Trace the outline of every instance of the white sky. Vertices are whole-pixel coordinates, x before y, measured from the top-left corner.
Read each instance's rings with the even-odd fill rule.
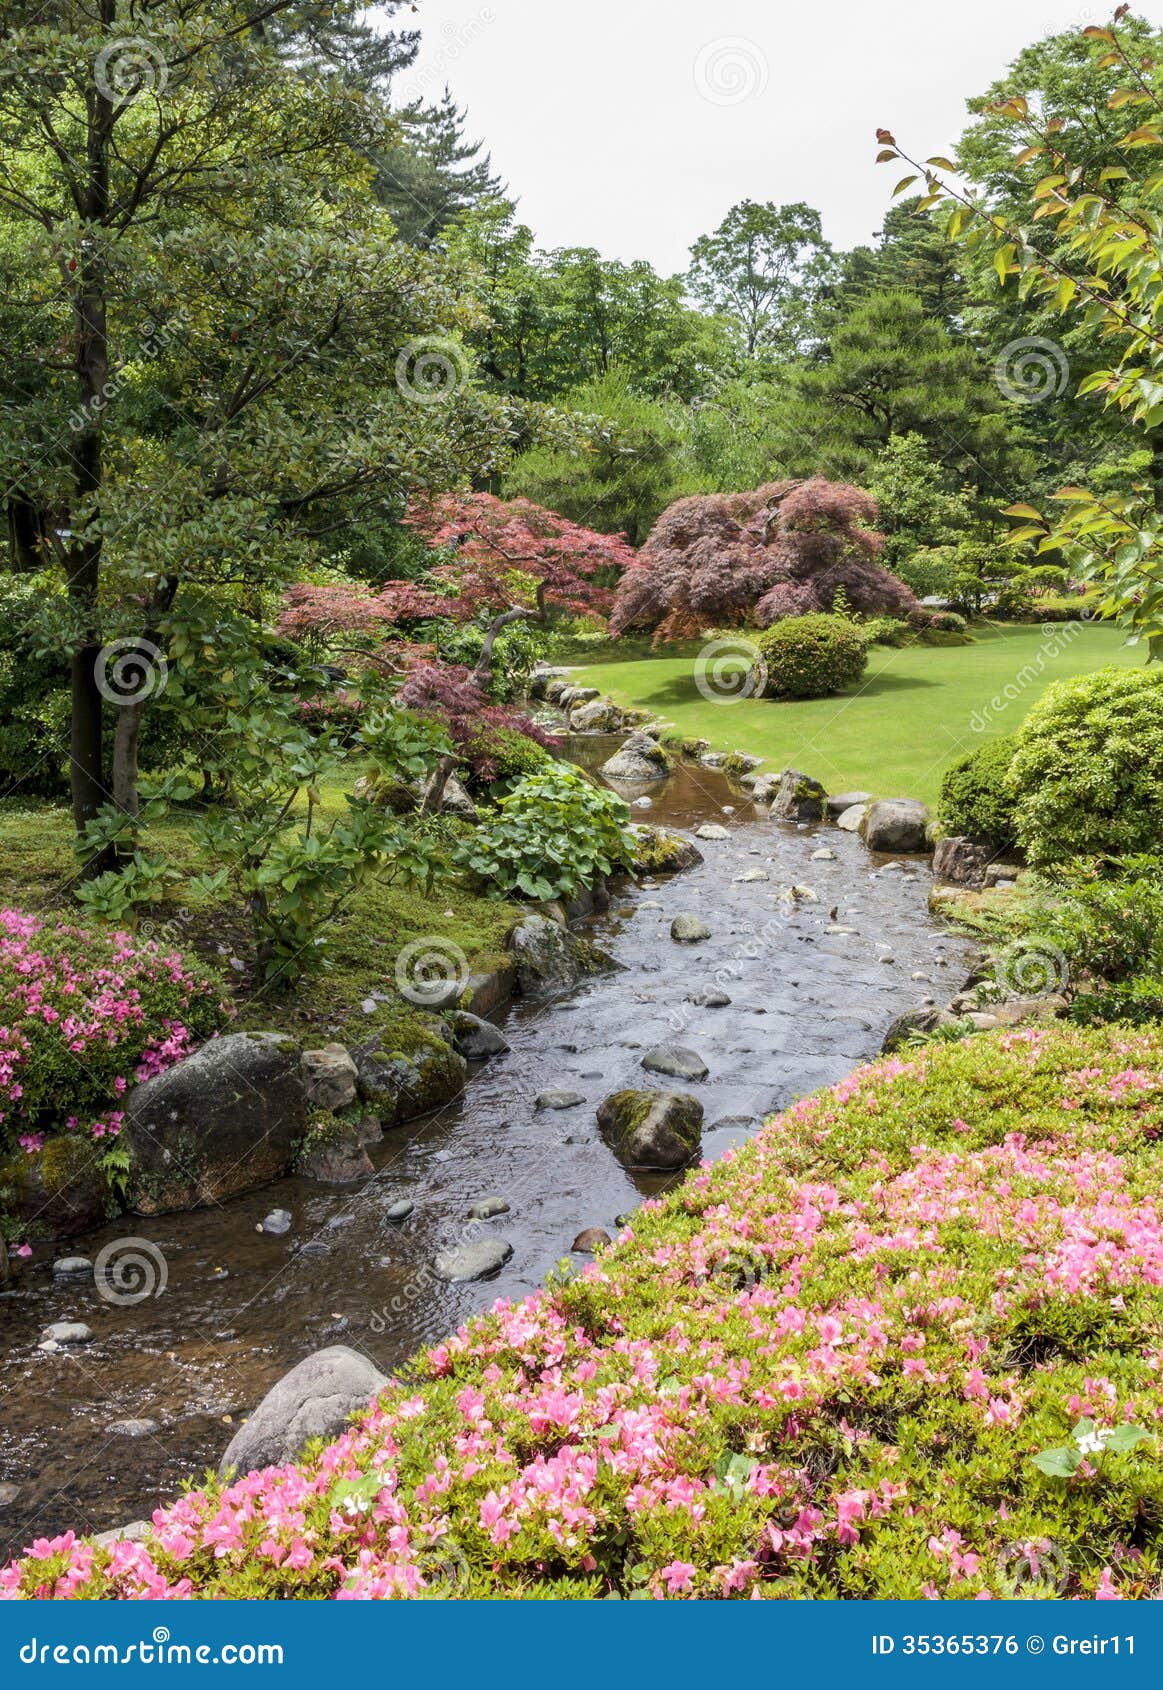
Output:
[[[809,202],[822,212],[825,234],[840,248],[868,240],[878,228],[900,170],[873,164],[876,126],[888,126],[916,157],[948,151],[963,128],[966,98],[983,92],[1023,46],[1044,35],[1108,22],[1114,0],[976,0],[968,7],[913,0],[620,0],[419,0],[411,12],[396,13],[397,27],[412,23],[423,31],[421,56],[399,91],[438,94],[445,81],[468,112],[470,133],[483,138],[540,245],[595,245],[607,258],[647,258],[665,273],[686,269],[688,247],[739,199]],[[1148,0],[1135,9],[1163,23],[1163,0]]]

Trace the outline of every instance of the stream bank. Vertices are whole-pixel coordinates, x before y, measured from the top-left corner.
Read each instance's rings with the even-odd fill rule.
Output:
[[[626,888],[582,930],[624,966],[544,1005],[517,1001],[494,1013],[511,1049],[480,1067],[465,1094],[441,1112],[394,1130],[370,1151],[376,1175],[355,1188],[286,1179],[217,1209],[118,1222],[69,1246],[86,1257],[133,1231],[149,1239],[167,1264],[163,1293],[131,1305],[110,1305],[88,1283],[54,1284],[48,1262],[22,1274],[0,1304],[5,1382],[0,1482],[17,1490],[0,1508],[0,1553],[68,1527],[98,1531],[144,1515],[218,1460],[242,1417],[307,1352],[337,1342],[362,1351],[385,1373],[498,1297],[520,1297],[535,1289],[586,1227],[616,1232],[619,1218],[677,1176],[632,1174],[618,1165],[597,1129],[595,1107],[617,1088],[664,1084],[640,1066],[650,1047],[676,1044],[699,1053],[710,1074],[689,1086],[704,1104],[703,1155],[714,1158],[795,1097],[838,1079],[876,1052],[892,1019],[927,994],[943,1000],[959,985],[970,948],[928,915],[929,868],[924,859],[876,860],[851,833],[772,821],[716,771],[681,764],[634,818],[690,831],[708,822],[726,828],[726,839],[698,840],[704,864],[677,877]],[[492,1281],[446,1284],[433,1274],[433,1257],[469,1238],[495,1235],[511,1244],[512,1255]],[[36,1348],[45,1326],[62,1319],[85,1322],[94,1339],[50,1355]],[[571,756],[595,768],[615,750],[618,739],[597,735],[570,743]],[[711,937],[693,946],[674,943],[669,926],[679,913],[700,918]],[[255,1230],[274,1208],[290,1211],[291,1227],[282,1237]],[[470,1222],[469,1209],[492,1197],[508,1206],[491,1219]],[[552,1090],[583,1099],[567,1109],[536,1106]],[[716,1009],[689,1001],[711,991],[731,1000]],[[791,885],[810,888],[815,899],[779,897]]]

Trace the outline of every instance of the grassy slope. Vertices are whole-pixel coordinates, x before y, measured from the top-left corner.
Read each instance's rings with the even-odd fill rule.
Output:
[[[578,1277],[475,1320],[421,1358],[347,1434],[294,1465],[193,1492],[157,1515],[149,1541],[93,1551],[62,1537],[0,1575],[0,1595],[298,1597],[639,1595],[833,1597],[1158,1595],[1163,1535],[1159,1283],[1163,1275],[1161,1034],[1057,1029],[980,1036],[883,1061],[794,1106],[734,1155],[695,1171],[666,1201],[644,1204],[619,1242]],[[1150,1441],[1110,1452],[1068,1483],[1031,1465],[1038,1451],[1066,1446],[1084,1416],[1109,1429],[1132,1421]]]
[[[1071,637],[1064,625],[1052,626],[1048,635],[1038,626],[981,628],[973,645],[948,648],[873,648],[864,681],[852,694],[797,703],[748,698],[730,703],[705,700],[696,688],[692,655],[590,664],[574,675],[579,684],[597,687],[623,705],[653,709],[687,737],[702,737],[718,750],[738,749],[763,757],[772,772],[792,765],[821,780],[832,792],[863,787],[881,796],[910,796],[934,803],[942,770],[957,754],[975,748],[983,739],[1013,731],[1044,688],[1054,680],[1113,664],[1138,667],[1143,661],[1140,651],[1123,646],[1117,629],[1089,624]],[[974,721],[1013,685],[1020,685],[1017,697],[975,732]],[[1029,676],[1025,685],[1017,683],[1024,669]]]

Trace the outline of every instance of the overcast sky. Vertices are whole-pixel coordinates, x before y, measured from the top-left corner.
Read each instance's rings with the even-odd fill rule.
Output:
[[[472,135],[481,135],[541,245],[592,245],[611,258],[647,258],[665,273],[685,269],[689,245],[740,199],[809,202],[821,211],[827,238],[843,248],[868,239],[879,226],[895,180],[891,166],[874,166],[874,130],[884,124],[917,156],[946,151],[963,128],[966,97],[983,92],[1024,45],[1045,35],[1109,21],[1110,5],[1058,0],[977,0],[965,7],[925,0],[768,0],[572,0],[417,0],[411,21],[422,30],[423,48],[404,91],[438,94],[445,81],[468,112]],[[1135,8],[1163,22],[1163,0]]]

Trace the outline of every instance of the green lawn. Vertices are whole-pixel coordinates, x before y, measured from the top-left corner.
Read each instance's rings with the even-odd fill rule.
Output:
[[[1140,666],[1143,647],[1127,648],[1115,627],[1095,624],[980,627],[973,644],[959,647],[872,648],[867,673],[857,690],[827,699],[791,702],[758,699],[709,700],[701,695],[695,683],[695,659],[692,655],[590,664],[573,673],[577,683],[596,687],[622,705],[651,709],[686,737],[707,739],[716,750],[740,750],[765,758],[765,769],[799,768],[835,791],[863,788],[882,796],[910,796],[934,803],[942,771],[952,758],[991,737],[1014,731],[1039,695],[1052,681],[1109,665]]]

